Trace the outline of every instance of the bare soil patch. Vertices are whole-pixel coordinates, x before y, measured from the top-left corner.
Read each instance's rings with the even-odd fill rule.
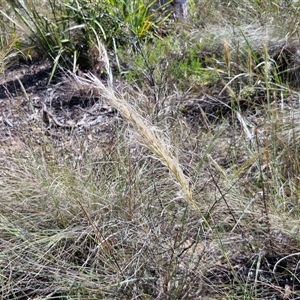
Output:
[[[32,64],[21,64],[7,71],[0,79],[0,143],[13,148],[19,147],[26,142],[26,136],[34,139],[35,134],[43,132],[46,135],[52,137],[54,141],[66,141],[77,135],[81,136],[86,134],[88,139],[96,139],[105,142],[109,142],[113,136],[113,128],[117,115],[116,110],[103,101],[100,97],[88,93],[84,95],[62,72],[54,77],[50,84],[48,84],[49,78],[53,67],[47,62],[41,62]]]

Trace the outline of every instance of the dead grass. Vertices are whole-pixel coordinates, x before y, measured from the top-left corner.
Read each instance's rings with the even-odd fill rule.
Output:
[[[128,74],[118,78],[112,69],[115,65],[113,55],[107,55],[105,46],[97,45],[102,55],[104,76],[100,79],[90,74],[63,78],[69,82],[51,86],[52,90],[36,101],[29,92],[19,92],[20,101],[18,118],[12,118],[17,112],[14,105],[5,106],[1,119],[3,131],[0,164],[0,299],[298,299],[300,294],[299,273],[299,137],[299,88],[289,76],[278,77],[276,66],[280,61],[270,48],[251,39],[251,35],[237,35],[243,40],[240,44],[228,39],[224,42],[212,31],[209,39],[206,24],[200,34],[191,29],[185,46],[178,42],[169,52],[182,49],[186,55],[170,55],[170,62],[157,63],[154,55],[147,54],[151,46],[145,43],[144,54],[132,52],[132,61],[127,61]],[[84,121],[93,113],[100,114],[104,102],[108,103],[118,110],[105,130],[103,124],[84,126]],[[232,27],[249,4],[246,0],[238,11],[215,3],[224,19],[219,22],[211,21],[217,28],[223,21]],[[215,77],[206,84],[187,87],[192,82],[187,75],[179,88],[174,69],[175,64],[188,74],[208,76],[214,72]],[[279,2],[273,2],[262,17],[266,19],[280,9]],[[195,42],[197,34],[202,35],[205,46],[187,51]],[[214,9],[206,5],[206,23],[214,15]],[[60,126],[75,116],[78,126]],[[259,14],[259,3],[255,2],[250,9],[251,14]],[[195,64],[193,60],[202,51],[211,56],[206,61],[202,54]],[[184,41],[184,34],[174,33],[174,38]],[[204,12],[199,9],[192,17],[197,18]],[[193,71],[200,63],[202,74]],[[297,54],[297,42],[291,49]],[[74,106],[82,115],[74,114]],[[171,47],[167,38],[164,47]],[[293,64],[298,61],[296,56],[292,56]],[[235,22],[225,20],[226,14]],[[61,121],[55,123],[51,114]],[[131,52],[126,48],[124,57]],[[140,73],[141,66],[148,66]],[[286,58],[282,66],[289,64]]]

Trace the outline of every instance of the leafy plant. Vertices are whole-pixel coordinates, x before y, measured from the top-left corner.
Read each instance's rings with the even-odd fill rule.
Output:
[[[166,18],[161,18],[151,12],[152,3],[146,4],[145,1],[138,0],[132,1],[109,1],[72,0],[67,2],[48,0],[43,7],[38,7],[33,1],[20,1],[17,0],[9,2],[17,18],[17,20],[3,11],[2,14],[10,20],[19,28],[26,31],[30,39],[36,47],[39,53],[43,55],[46,53],[54,62],[55,68],[60,65],[70,67],[75,71],[77,63],[84,69],[89,68],[91,64],[89,56],[89,48],[94,44],[99,44],[99,40],[104,41],[107,46],[116,50],[116,47],[126,44],[130,41],[134,43],[136,39],[140,39],[145,37],[151,33],[155,27],[160,25]]]

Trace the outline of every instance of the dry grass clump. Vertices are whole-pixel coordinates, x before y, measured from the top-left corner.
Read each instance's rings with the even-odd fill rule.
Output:
[[[179,183],[187,201],[194,206],[195,209],[199,210],[193,199],[189,186],[189,183],[182,170],[177,159],[172,152],[172,150],[169,150],[170,146],[158,134],[154,127],[139,115],[125,100],[120,97],[116,96],[114,91],[109,87],[105,87],[103,83],[95,76],[91,76],[87,79],[91,80],[86,82],[81,78],[82,85],[83,83],[90,84],[92,88],[98,89],[98,93],[104,97],[110,104],[118,109],[126,119],[130,121],[136,128],[135,130],[138,134],[141,141],[143,143],[165,164],[172,173],[178,183]]]
[[[196,278],[178,281],[178,256],[189,243],[189,239],[197,235],[199,221],[183,217],[191,214],[184,202],[176,201],[176,184],[167,179],[165,167],[153,159],[146,158],[135,160],[120,135],[118,143],[103,153],[102,158],[97,158],[92,150],[95,145],[91,145],[90,152],[80,166],[74,167],[59,156],[59,152],[53,148],[51,152],[53,159],[48,161],[42,148],[32,153],[30,147],[24,150],[22,156],[7,152],[6,159],[2,161],[1,190],[2,207],[1,211],[2,271],[2,284],[1,297],[8,298],[36,297],[41,295],[55,299],[59,297],[89,298],[93,295],[110,298],[119,297],[130,299],[142,294],[157,295],[185,293],[192,288],[188,283]],[[190,272],[181,266],[179,272]]]
[[[289,295],[297,295],[297,249],[299,242],[297,238],[298,226],[296,220],[291,220],[297,211],[290,211],[295,194],[293,189],[290,196],[279,193],[284,171],[277,162],[285,157],[287,165],[294,166],[295,173],[288,173],[289,178],[296,178],[297,164],[290,152],[297,146],[297,140],[290,139],[298,130],[296,124],[289,121],[284,112],[274,108],[265,118],[257,118],[255,128],[246,116],[236,114],[236,121],[230,125],[225,121],[215,129],[205,130],[191,130],[185,120],[170,118],[171,112],[167,110],[162,113],[157,123],[169,136],[178,153],[176,159],[171,152],[159,152],[170,150],[165,138],[152,134],[153,126],[137,112],[146,104],[135,100],[138,92],[126,88],[126,101],[111,87],[93,77],[75,82],[84,84],[83,90],[96,90],[113,103],[134,126],[127,127],[125,120],[115,130],[115,136],[111,143],[105,144],[95,140],[86,143],[86,135],[77,136],[74,128],[72,143],[47,138],[40,130],[40,139],[46,147],[36,147],[34,141],[29,140],[29,135],[23,135],[29,145],[16,151],[5,150],[5,158],[1,160],[1,236],[2,298],[38,297],[84,299],[90,298],[127,299],[149,298],[154,299],[192,299],[206,295],[212,300],[218,293],[232,299],[268,297],[273,293],[284,294],[285,285],[290,289]],[[168,155],[180,162],[181,167],[189,181],[188,186],[193,202],[185,201],[180,179],[168,161]],[[292,280],[286,281],[286,268]],[[139,99],[146,99],[141,92]]]
[[[72,74],[67,80],[44,90],[42,96],[35,98],[25,89],[16,91],[22,100],[17,107],[21,112],[15,120],[13,106],[6,106],[0,119],[2,127],[0,169],[0,299],[283,299],[296,299],[300,296],[299,247],[299,138],[298,87],[292,83],[297,76],[297,44],[276,42],[273,33],[264,36],[270,43],[258,42],[262,27],[254,25],[234,27],[249,7],[249,18],[259,15],[273,25],[270,18],[282,4],[273,2],[268,6],[260,1],[231,2],[227,6],[216,0],[200,5],[208,16],[215,15],[213,9],[220,12],[224,19],[212,22],[216,26],[223,22],[227,36],[212,27],[210,38],[204,25],[200,33],[186,26],[187,33],[175,33],[173,46],[168,39],[157,41],[152,37],[150,43],[138,43],[139,51],[121,48],[110,56],[99,38],[97,44],[101,68],[100,76],[80,72],[81,76]],[[132,56],[127,73],[118,74],[123,67],[122,52]],[[118,72],[111,67],[111,57],[118,58]],[[107,123],[93,123],[104,111]],[[160,60],[160,49],[167,49],[169,55]],[[119,113],[107,114],[110,105]],[[194,10],[195,18],[203,12]]]

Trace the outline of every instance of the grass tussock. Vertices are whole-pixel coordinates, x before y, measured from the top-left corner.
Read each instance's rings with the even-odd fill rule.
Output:
[[[106,86],[95,76],[89,76],[87,81],[81,79],[82,84],[88,84],[92,87],[96,88],[103,97],[121,112],[124,117],[133,124],[141,142],[147,146],[150,150],[154,154],[166,165],[180,185],[186,199],[189,203],[193,205],[195,209],[199,210],[194,201],[189,187],[189,183],[180,166],[178,159],[174,156],[170,150],[170,146],[164,141],[162,136],[159,136],[158,131],[140,115],[122,98],[116,96],[113,90]]]
[[[167,5],[156,12],[152,2],[133,1],[129,7],[127,1],[44,1],[40,7],[29,1],[14,1],[1,5],[1,16],[10,22],[0,22],[0,31],[8,33],[8,40],[1,39],[0,65],[2,73],[0,95],[0,202],[0,299],[296,299],[300,298],[299,245],[299,111],[299,48],[297,14],[300,5],[294,1],[232,1],[226,4],[219,1],[190,1],[188,19],[178,20],[169,12],[172,7]],[[41,81],[35,69],[46,56],[52,68]]]

